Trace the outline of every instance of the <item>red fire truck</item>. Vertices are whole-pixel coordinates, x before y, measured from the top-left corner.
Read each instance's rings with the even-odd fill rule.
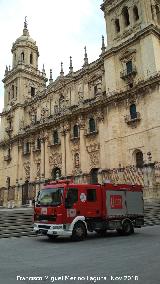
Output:
[[[138,185],[116,184],[106,183],[102,185],[98,184],[75,184],[70,181],[61,180],[54,182],[50,182],[44,186],[42,190],[40,191],[34,206],[34,232],[38,234],[45,235],[53,239],[59,236],[70,236],[74,240],[82,240],[86,238],[88,232],[92,232],[94,231],[100,234],[104,234],[108,230],[117,230],[118,233],[126,235],[132,234],[134,232],[134,228],[140,228],[144,223],[144,213],[143,194],[142,187]]]

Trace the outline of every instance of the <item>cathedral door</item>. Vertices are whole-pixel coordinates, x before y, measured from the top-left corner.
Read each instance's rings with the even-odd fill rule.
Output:
[[[4,194],[4,189],[0,189],[0,206],[3,206],[3,202]]]
[[[28,204],[29,200],[28,202],[29,199],[29,195],[28,197],[29,191],[29,185],[27,180],[24,185],[22,187],[22,205],[24,205]]]

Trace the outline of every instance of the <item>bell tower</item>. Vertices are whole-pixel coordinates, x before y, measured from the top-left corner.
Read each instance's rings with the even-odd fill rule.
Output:
[[[26,66],[30,66],[33,68],[37,69],[38,67],[38,56],[39,58],[38,47],[36,46],[36,42],[30,37],[29,32],[27,28],[27,26],[26,17],[25,19],[23,33],[21,37],[19,37],[13,45],[11,50],[13,55],[12,60],[12,68],[17,68],[15,67],[19,64],[23,64]]]
[[[26,17],[25,19],[23,31],[23,34],[13,43],[11,51],[12,53],[12,68],[6,66],[5,75],[3,80],[4,84],[5,96],[4,108],[5,110],[8,106],[12,106],[18,103],[23,104],[26,100],[31,99],[36,96],[37,92],[43,90],[46,85],[46,80],[47,82],[45,71],[40,72],[38,69],[38,59],[39,55],[38,48],[35,41],[30,37],[27,25]]]
[[[133,87],[134,83],[139,80],[145,79],[160,71],[160,0],[104,0],[101,8],[104,13],[106,25],[108,46],[107,44],[107,50],[104,56],[106,80],[106,90],[115,91],[122,89],[127,86]],[[108,81],[108,74],[111,74],[111,77]]]
[[[13,43],[11,51],[12,53],[12,67],[6,67],[5,73],[3,81],[4,85],[4,109],[2,113],[2,125],[1,129],[2,135],[2,140],[5,136],[7,139],[9,133],[13,136],[17,134],[20,128],[22,123],[25,119],[25,107],[27,103],[30,103],[37,98],[39,92],[41,92],[45,89],[47,80],[44,68],[43,66],[42,72],[38,70],[38,61],[39,53],[38,48],[35,41],[30,36],[27,24],[26,17],[25,19],[24,26],[22,35]],[[7,128],[12,129],[12,132],[6,132]],[[10,118],[9,123],[8,122],[8,116],[13,118]]]

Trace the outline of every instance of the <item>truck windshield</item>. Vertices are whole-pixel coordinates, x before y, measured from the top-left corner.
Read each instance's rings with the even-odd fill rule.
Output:
[[[40,205],[45,206],[57,206],[61,204],[62,203],[63,193],[64,188],[50,188],[46,189],[43,189],[41,190],[39,195],[37,199],[37,205],[42,206]]]

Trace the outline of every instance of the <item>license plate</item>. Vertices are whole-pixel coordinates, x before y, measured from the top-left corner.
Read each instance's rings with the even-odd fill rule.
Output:
[[[41,208],[41,214],[43,215],[47,215],[47,208]]]

